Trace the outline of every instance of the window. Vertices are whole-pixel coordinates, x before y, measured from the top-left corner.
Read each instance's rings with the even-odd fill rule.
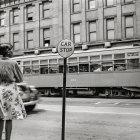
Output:
[[[7,14],[3,11],[4,12],[0,12],[0,26],[4,26],[5,24],[5,14]]]
[[[40,74],[48,74],[48,60],[40,60]]]
[[[18,33],[14,33],[13,36],[13,46],[14,50],[19,50],[20,49],[19,46],[19,34]]]
[[[33,31],[27,31],[27,48],[33,48]]]
[[[107,60],[111,60],[112,59],[112,55],[110,54],[105,54],[107,55],[102,55],[102,59],[103,61]]]
[[[88,9],[95,9],[96,7],[96,0],[88,0]]]
[[[38,60],[34,60],[33,62],[32,60],[32,74],[39,74],[40,73],[39,66],[39,61]]]
[[[30,61],[24,61],[23,64],[23,74],[31,74],[31,68]]]
[[[125,37],[128,38],[133,38],[134,36],[134,29],[133,16],[126,16],[125,19]]]
[[[70,58],[68,59],[69,63],[68,69],[69,73],[77,73],[78,71],[78,67],[77,58]]]
[[[73,12],[79,12],[80,10],[80,0],[73,0]]]
[[[13,11],[13,24],[15,24],[19,23],[19,9],[18,8],[14,8]]]
[[[127,69],[139,69],[140,68],[139,59],[128,59],[127,62]]]
[[[79,72],[89,72],[89,64],[79,64]]]
[[[50,32],[50,28],[44,28],[43,31],[43,42],[45,47],[49,47],[50,45],[50,34],[51,36]]]
[[[43,18],[49,17],[50,15],[50,2],[43,2]]]
[[[74,73],[78,72],[78,64],[76,64],[72,63],[74,64],[69,64],[69,73]]]
[[[3,43],[4,43],[4,35],[0,35],[0,44]]]
[[[27,12],[26,16],[27,16],[26,20],[28,21],[32,21],[33,19],[33,10],[34,10],[32,5],[29,5],[25,8],[27,8]]]
[[[107,40],[114,40],[115,38],[115,31],[114,18],[112,19],[107,19]]]
[[[126,70],[126,67],[125,60],[114,60],[114,70],[117,71],[121,71]]]
[[[88,57],[80,57],[79,60],[79,72],[89,72],[89,66],[88,61]]]
[[[114,54],[114,60],[115,58],[114,63],[114,70],[117,71],[121,71],[126,70],[125,56],[125,53],[121,53],[119,54]]]
[[[112,55],[110,54],[105,54],[107,55],[102,55],[102,71],[113,71],[113,62],[111,61],[112,59]]]
[[[63,59],[60,59],[58,60],[59,64],[59,73],[63,73],[64,70]]]
[[[73,39],[75,43],[79,43],[80,41],[80,23],[75,23],[77,24],[73,24]]]
[[[90,72],[100,72],[101,71],[101,67],[100,62],[95,62],[97,63],[91,63],[90,66]]]
[[[133,0],[124,0],[125,2],[126,3],[133,2]]]
[[[116,3],[114,1],[116,0],[106,0],[106,6],[112,6]]]
[[[97,55],[95,56],[91,56],[90,59],[90,72],[100,72],[101,70],[100,57],[101,56]]]
[[[102,71],[113,71],[113,63],[111,62],[102,62]]]
[[[57,59],[50,59],[49,62],[49,73],[58,73],[58,70]]]
[[[122,53],[118,54],[114,54],[114,59],[120,59],[125,58],[125,53]]]
[[[92,21],[90,22],[89,23],[89,41],[96,41],[96,21]]]
[[[48,65],[41,65],[40,68],[40,74],[48,74]]]

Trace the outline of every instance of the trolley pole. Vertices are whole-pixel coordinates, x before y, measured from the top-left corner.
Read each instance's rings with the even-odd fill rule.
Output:
[[[62,137],[61,135],[62,139],[63,140],[65,140],[65,113],[66,107],[65,109],[66,105],[66,76],[67,62],[67,58],[64,58],[64,66],[63,79],[63,98],[62,111]]]

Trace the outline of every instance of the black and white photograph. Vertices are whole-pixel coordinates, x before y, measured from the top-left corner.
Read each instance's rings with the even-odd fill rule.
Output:
[[[140,140],[140,0],[0,0],[0,140]]]

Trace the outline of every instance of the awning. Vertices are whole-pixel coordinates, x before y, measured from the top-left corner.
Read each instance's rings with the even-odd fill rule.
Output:
[[[128,91],[140,92],[140,87],[123,87],[123,89],[130,90]]]

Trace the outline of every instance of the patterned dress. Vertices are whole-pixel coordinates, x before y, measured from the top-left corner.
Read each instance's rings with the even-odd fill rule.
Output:
[[[16,83],[17,82],[22,82],[22,74],[19,67],[18,68],[18,64],[15,62],[6,58],[4,59],[0,59],[0,119],[6,120],[19,119],[24,119],[26,116],[26,112],[24,106],[24,105],[20,96],[19,93]]]

